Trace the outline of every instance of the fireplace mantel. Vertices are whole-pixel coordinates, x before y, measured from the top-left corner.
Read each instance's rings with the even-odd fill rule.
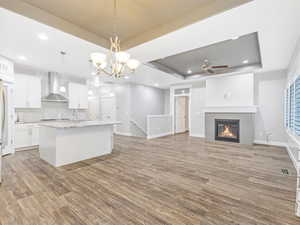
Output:
[[[209,107],[205,107],[203,111],[206,113],[256,113],[257,111],[257,106],[211,106]]]

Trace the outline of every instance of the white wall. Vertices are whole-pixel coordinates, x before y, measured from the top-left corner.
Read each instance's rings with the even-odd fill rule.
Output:
[[[255,140],[261,142],[265,143],[267,139],[267,135],[270,134],[269,138],[270,144],[279,144],[279,145],[287,143],[287,138],[284,126],[284,89],[286,81],[286,71],[274,71],[252,75],[250,74],[209,79],[200,83],[193,83],[191,89],[191,113],[190,115],[191,123],[190,136],[204,137],[205,129],[205,115],[203,111],[206,106],[243,106],[258,105],[258,112],[255,117]],[[231,91],[231,97],[228,99],[224,99],[224,94]]]
[[[170,114],[170,90],[165,90],[164,93],[164,114]]]
[[[205,106],[206,100],[206,93],[205,82],[201,82],[203,83],[195,84],[191,89],[191,95],[190,116],[190,134],[191,136],[200,137],[204,137],[205,133],[205,123],[204,125],[205,118],[205,114],[203,110]]]
[[[122,123],[116,127],[116,133],[123,135],[141,136],[142,132],[139,127],[141,127],[143,131],[146,131],[146,119],[148,115],[155,115],[164,114],[165,106],[165,91],[161,89],[140,85],[129,84],[103,84],[99,87],[89,87],[93,92],[93,96],[89,97],[96,97],[100,101],[101,97],[103,97],[111,95],[115,95],[116,101],[116,119]],[[97,104],[97,101],[90,101],[90,107],[93,108],[93,104]],[[133,120],[138,126],[138,127],[130,121]]]
[[[147,115],[157,115],[164,114],[165,107],[164,106],[165,97],[164,90],[159,89],[141,85],[131,85],[131,118],[140,126],[145,130],[146,130],[146,119]]]
[[[253,101],[254,93],[253,95],[254,87],[254,79],[253,74],[244,74],[242,75],[231,76],[223,77],[211,78],[206,80],[206,98],[210,100],[206,102],[206,106],[249,106],[253,105]]]
[[[288,75],[287,86],[288,88],[289,84],[293,82],[300,74],[300,37],[299,40],[295,50],[290,64],[288,70]]]
[[[116,114],[117,120],[121,122],[121,125],[117,126],[116,131],[117,132],[121,134],[131,135],[130,127],[131,103],[131,96],[130,85],[128,84],[124,84],[122,85],[116,85],[114,86],[114,90],[116,98]]]
[[[150,139],[164,136],[171,135],[172,133],[172,116],[170,115],[156,115],[152,116],[148,116],[147,119],[147,138]]]
[[[255,105],[258,105],[258,111],[255,116],[255,140],[261,142],[266,142],[269,134],[269,142],[275,144],[283,144],[283,145],[287,142],[287,138],[284,126],[284,92],[287,75],[285,70],[280,71],[274,71],[263,73],[255,74],[254,82],[255,92]]]

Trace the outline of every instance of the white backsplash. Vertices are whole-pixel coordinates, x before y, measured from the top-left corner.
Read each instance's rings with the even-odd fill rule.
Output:
[[[19,122],[34,122],[38,121],[42,119],[75,119],[74,110],[69,109],[67,103],[49,102],[43,102],[42,104],[42,108],[40,109],[16,109],[16,120],[18,119]],[[80,120],[88,119],[88,111],[86,110],[76,110],[76,119],[82,119]]]

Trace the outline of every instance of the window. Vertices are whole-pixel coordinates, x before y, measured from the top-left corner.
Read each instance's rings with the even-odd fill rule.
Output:
[[[286,89],[285,94],[285,127],[297,135],[300,136],[300,75],[295,81],[295,82],[290,85],[288,89]]]
[[[298,77],[295,82],[295,102],[294,109],[295,107],[294,123],[295,133],[300,136],[300,77]]]
[[[289,107],[290,105],[289,110],[289,128],[293,130],[294,130],[294,114],[295,110],[294,112],[295,106],[295,98],[294,83],[290,86],[289,93],[289,104],[290,102]]]
[[[285,92],[285,127],[288,128],[289,128],[289,89],[286,89]]]

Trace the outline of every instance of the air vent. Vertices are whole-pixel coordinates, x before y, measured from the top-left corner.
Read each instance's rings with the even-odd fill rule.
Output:
[[[288,169],[281,169],[282,174],[287,175],[289,175],[289,173]]]

